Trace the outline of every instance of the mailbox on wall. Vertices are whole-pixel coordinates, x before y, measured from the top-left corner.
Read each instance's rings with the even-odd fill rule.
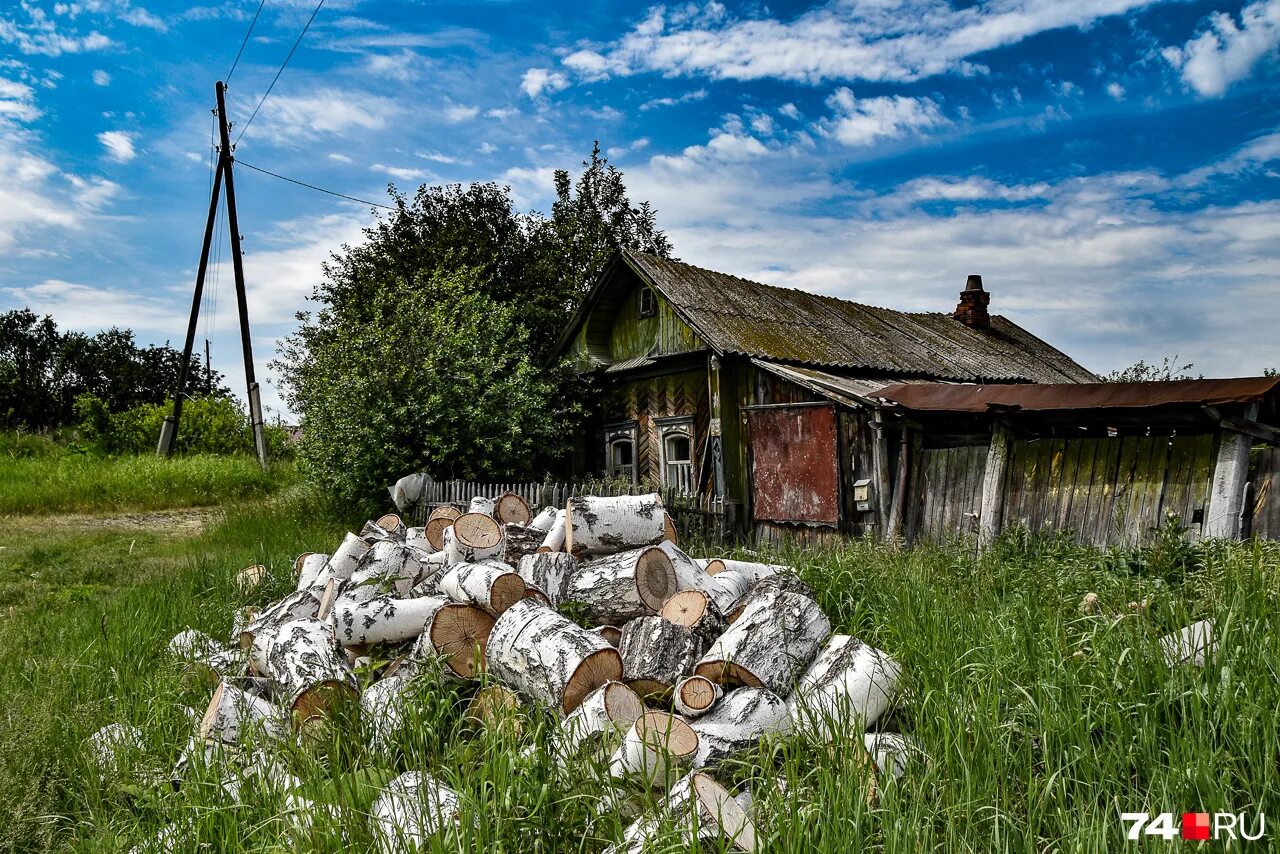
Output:
[[[856,510],[860,512],[868,512],[873,510],[873,501],[874,497],[871,479],[866,478],[855,481],[853,488],[853,497],[855,504]]]

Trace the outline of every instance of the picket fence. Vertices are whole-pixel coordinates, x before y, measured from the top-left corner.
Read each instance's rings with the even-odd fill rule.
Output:
[[[479,496],[494,498],[508,492],[518,494],[527,502],[534,513],[546,506],[563,508],[573,495],[609,496],[659,493],[676,526],[681,543],[723,544],[732,539],[732,526],[722,497],[689,494],[676,487],[653,487],[616,480],[602,480],[571,482],[485,483],[462,480],[439,481],[428,484],[416,505],[402,512],[407,524],[422,525],[437,506],[452,505],[465,510],[472,498]]]

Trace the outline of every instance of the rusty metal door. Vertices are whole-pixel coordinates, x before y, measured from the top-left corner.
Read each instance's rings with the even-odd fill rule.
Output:
[[[756,407],[747,411],[751,456],[752,507],[754,520],[820,523],[838,525],[840,521],[838,433],[835,405],[799,405]]]

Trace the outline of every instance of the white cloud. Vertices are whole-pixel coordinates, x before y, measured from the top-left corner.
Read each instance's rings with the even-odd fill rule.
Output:
[[[52,314],[61,328],[81,330],[98,330],[116,326],[137,330],[176,331],[186,324],[186,315],[177,299],[152,296],[121,288],[95,286],[55,279],[49,279],[32,285],[2,289],[9,300],[28,307],[39,314]]]
[[[327,155],[329,160],[340,163],[349,164],[354,162],[352,158],[346,155],[339,153],[331,153]]]
[[[127,163],[133,160],[137,155],[134,143],[134,134],[124,131],[106,131],[98,134],[97,138],[106,150],[106,155],[109,160],[120,163]]]
[[[701,88],[686,92],[676,97],[663,97],[652,99],[641,104],[639,108],[642,111],[647,111],[652,109],[699,101],[705,99],[708,94],[707,90]]]
[[[530,68],[524,72],[521,81],[520,88],[529,98],[537,98],[544,93],[549,94],[562,90],[569,85],[567,77],[562,73],[542,68]]]
[[[34,121],[42,115],[42,111],[35,104],[33,89],[26,84],[0,77],[0,125],[9,122],[29,122]]]
[[[118,16],[120,20],[137,27],[149,28],[161,33],[167,32],[168,28],[164,21],[141,7],[133,7],[125,3]]]
[[[655,6],[624,36],[600,50],[579,50],[563,58],[564,67],[589,80],[608,75],[622,76],[644,72],[738,80],[772,78],[812,83],[830,80],[909,81],[943,73],[976,74],[984,70],[967,59],[973,55],[1019,42],[1039,33],[1066,28],[1088,28],[1099,20],[1146,6],[1161,0],[1010,0],[957,7],[946,0],[883,0],[855,3],[833,1],[787,20],[766,15],[735,17],[717,2],[701,8]]]
[[[1222,95],[1230,85],[1246,77],[1258,61],[1280,46],[1280,0],[1258,0],[1242,8],[1240,25],[1227,13],[1217,12],[1209,16],[1207,29],[1180,47],[1172,46],[1164,49],[1161,54],[1179,72],[1184,83],[1201,95],[1210,97]]]
[[[765,113],[760,113],[753,116],[750,121],[750,125],[754,131],[764,136],[772,135],[773,129],[773,120],[771,116]]]
[[[787,103],[779,107],[778,110],[779,114],[794,120],[798,119],[800,115],[800,111],[794,103]]]
[[[827,102],[833,111],[833,116],[818,123],[819,132],[832,137],[847,146],[868,146],[882,139],[891,139],[949,124],[934,101],[928,98],[913,98],[902,96],[882,96],[858,100],[849,88],[841,87],[834,92]]]
[[[471,120],[480,114],[480,108],[472,105],[451,104],[446,106],[443,113],[446,121],[453,123],[458,123]]]
[[[16,14],[12,17],[0,15],[0,41],[10,44],[23,54],[56,57],[66,53],[77,53],[101,50],[113,44],[109,38],[95,29],[84,35],[63,30],[57,21],[46,13],[43,8],[23,1],[14,11],[20,10],[23,14],[22,19]]]
[[[432,173],[427,170],[404,167],[399,167],[375,163],[370,166],[371,170],[384,173],[393,178],[404,181],[413,181],[418,182],[432,176]]]
[[[1125,87],[1117,82],[1111,82],[1106,87],[1107,94],[1116,101],[1121,101],[1125,98],[1126,92]]]
[[[411,82],[420,76],[423,63],[422,58],[412,50],[402,50],[395,53],[372,53],[365,56],[364,61],[364,67],[370,73],[377,76],[389,78],[401,82]]]
[[[497,147],[487,141],[483,141],[478,148],[479,153],[483,155],[488,155],[497,151]]]
[[[1042,182],[1030,185],[1007,185],[982,177],[971,177],[962,179],[950,178],[925,177],[909,181],[898,189],[893,195],[915,202],[926,201],[952,201],[956,202],[997,200],[1010,202],[1042,198],[1049,192],[1049,185]]]
[[[109,73],[101,69],[97,69],[92,72],[92,81],[96,86],[105,87],[110,85],[111,77]]]
[[[519,110],[515,108],[491,108],[485,112],[485,117],[503,120],[519,115]]]
[[[265,138],[277,144],[294,146],[326,136],[347,137],[360,132],[383,130],[400,111],[400,107],[391,99],[364,92],[320,88],[304,96],[275,94],[265,102],[262,112],[246,134],[246,140]],[[260,96],[254,95],[245,103],[257,103]]]

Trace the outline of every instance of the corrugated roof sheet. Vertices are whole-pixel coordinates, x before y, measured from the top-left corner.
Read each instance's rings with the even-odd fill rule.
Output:
[[[807,389],[825,398],[850,406],[869,403],[881,396],[882,390],[888,387],[902,384],[901,379],[888,377],[846,377],[807,367],[779,364],[752,358],[752,363],[762,369]]]
[[[960,385],[940,383],[898,384],[881,389],[879,396],[915,411],[982,412],[997,410],[1043,411],[1118,409],[1141,409],[1171,405],[1216,405],[1257,402],[1280,386],[1280,377],[1247,377],[1237,378],[1125,383]]]
[[[722,352],[825,367],[850,368],[963,381],[1087,382],[1097,378],[1069,357],[1001,316],[992,316],[989,330],[972,329],[944,313],[913,313],[863,305],[813,293],[767,285],[643,253],[627,252],[626,259],[669,299],[675,308],[711,346]]]

